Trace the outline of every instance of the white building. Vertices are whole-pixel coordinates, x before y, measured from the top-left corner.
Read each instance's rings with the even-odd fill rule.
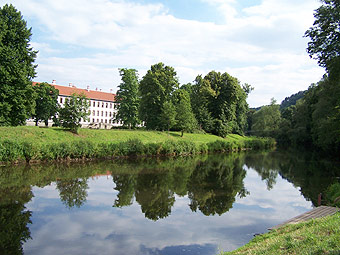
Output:
[[[51,85],[59,90],[58,103],[63,107],[65,100],[73,94],[84,94],[89,100],[90,105],[89,109],[90,115],[88,116],[89,120],[85,121],[83,120],[81,121],[82,127],[104,128],[107,129],[113,126],[121,126],[121,123],[114,122],[113,119],[117,113],[117,104],[115,101],[115,94],[111,93],[103,92],[97,90],[90,90],[89,87],[85,89],[78,88],[70,83],[69,86],[63,86],[57,85],[54,79]],[[26,124],[30,125],[34,124],[33,120],[29,120]],[[39,82],[33,82],[33,85],[37,84]],[[50,121],[50,122],[52,126],[52,121]]]

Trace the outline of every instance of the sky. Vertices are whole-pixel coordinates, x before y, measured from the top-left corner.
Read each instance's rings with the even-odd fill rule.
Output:
[[[197,75],[205,76],[210,71],[226,72],[235,77],[243,84],[248,83],[254,88],[247,100],[251,108],[269,104],[272,97],[280,103],[284,98],[307,88],[320,80],[325,71],[317,65],[317,61],[310,58],[306,52],[308,38],[303,37],[306,30],[313,25],[314,20],[313,13],[321,4],[319,0],[165,0],[9,0],[0,0],[0,5],[13,4],[22,14],[27,23],[28,27],[32,27],[31,45],[39,52],[36,60],[37,68],[37,76],[34,81],[51,83],[54,79],[59,86],[71,83],[80,88],[99,89],[116,92],[120,83],[119,68],[132,68],[138,70],[140,80],[153,64],[161,62],[175,68],[180,84],[192,83]]]

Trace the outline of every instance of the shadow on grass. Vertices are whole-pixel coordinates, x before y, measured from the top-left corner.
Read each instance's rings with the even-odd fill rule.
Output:
[[[169,132],[169,135],[175,137],[181,137],[181,135],[177,133]]]

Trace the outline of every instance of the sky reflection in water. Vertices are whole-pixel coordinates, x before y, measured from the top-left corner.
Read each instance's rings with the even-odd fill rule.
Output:
[[[166,254],[216,254],[221,250],[226,251],[233,250],[246,243],[257,233],[265,232],[271,227],[312,208],[312,202],[306,200],[301,194],[300,189],[281,177],[279,173],[267,166],[253,167],[243,158],[240,162],[228,167],[233,168],[238,165],[243,166],[240,171],[246,171],[246,176],[241,178],[242,186],[238,181],[238,195],[243,192],[239,190],[245,187],[245,197],[236,196],[231,208],[224,213],[206,216],[208,210],[221,211],[219,197],[229,196],[220,189],[230,189],[222,184],[217,184],[220,188],[209,192],[210,186],[206,191],[197,190],[189,182],[197,181],[199,177],[192,177],[188,178],[186,191],[190,194],[179,195],[171,189],[164,197],[164,189],[158,193],[159,185],[169,185],[162,183],[163,179],[153,173],[149,168],[142,170],[143,177],[135,173],[132,179],[134,190],[130,206],[114,207],[117,202],[119,192],[113,179],[121,178],[126,179],[128,175],[101,176],[85,178],[85,191],[78,191],[79,197],[85,195],[84,201],[61,201],[62,192],[67,197],[66,190],[70,187],[59,181],[53,182],[49,185],[41,188],[35,186],[32,190],[34,197],[25,206],[32,214],[31,218],[32,224],[28,224],[32,238],[23,244],[25,254],[146,254],[155,255]],[[170,207],[165,206],[165,212],[148,208],[149,204],[155,204],[160,203],[163,207],[166,202],[172,203],[172,197],[174,202]],[[153,185],[151,196],[144,191],[145,187],[140,187],[138,182],[148,181],[147,185]],[[236,178],[236,171],[231,175],[225,175],[226,171],[222,170],[218,178],[224,182],[229,178]],[[209,171],[205,177],[206,183],[200,186],[204,189],[211,184],[210,179],[214,177]],[[164,216],[149,219],[158,213]],[[218,167],[215,163],[222,159],[216,158],[212,165]],[[217,205],[208,202],[210,196]],[[174,184],[180,186],[180,180],[175,180]],[[240,160],[234,157],[231,163]],[[144,201],[148,195],[151,200]],[[183,192],[182,188],[176,187],[179,191]],[[163,169],[161,174],[168,174]],[[191,174],[197,174],[195,169]],[[130,202],[128,198],[124,203]],[[221,203],[224,207],[229,205]],[[167,210],[172,211],[166,215]],[[221,165],[225,168],[228,164]],[[149,218],[144,217],[149,213]],[[268,176],[268,170],[272,171]]]

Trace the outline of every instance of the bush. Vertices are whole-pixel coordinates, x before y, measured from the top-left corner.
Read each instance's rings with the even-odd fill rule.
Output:
[[[340,183],[338,182],[336,182],[328,187],[326,191],[326,199],[327,203],[333,206],[335,206],[340,207]]]
[[[22,145],[19,143],[15,141],[7,140],[5,140],[0,142],[0,161],[7,162],[11,162],[19,160],[21,158],[22,158],[23,153],[22,152]]]
[[[40,152],[37,146],[31,142],[24,142],[22,145],[22,149],[23,157],[25,158],[26,162],[28,162],[33,159],[38,159],[39,157]]]

